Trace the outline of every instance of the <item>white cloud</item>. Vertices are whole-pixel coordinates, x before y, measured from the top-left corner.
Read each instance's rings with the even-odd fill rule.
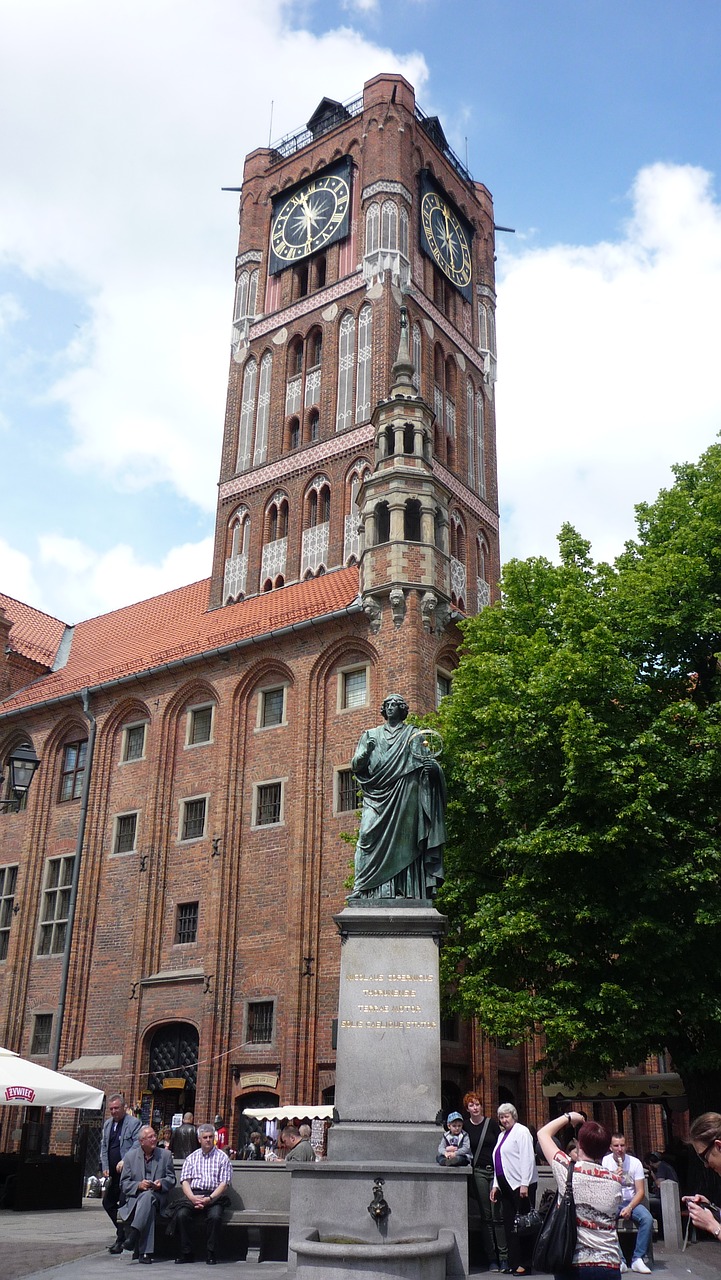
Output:
[[[49,286],[76,294],[85,327],[65,353],[64,369],[50,398],[71,428],[63,433],[72,466],[99,476],[100,482],[141,487],[161,479],[204,509],[214,507],[227,376],[237,228],[237,197],[219,189],[240,184],[244,154],[266,141],[272,99],[275,137],[303,124],[324,94],[346,100],[379,70],[400,69],[420,88],[428,74],[419,54],[401,58],[345,27],[316,36],[293,25],[298,8],[287,0],[130,0],[119,6],[98,5],[95,0],[26,0],[5,15],[0,57],[0,114],[15,123],[0,136],[0,170],[3,175],[3,216],[0,228],[0,261]],[[32,66],[32,93],[27,89],[27,67]]]
[[[171,548],[160,564],[143,563],[127,544],[118,544],[102,554],[76,539],[50,534],[40,535],[37,574],[41,581],[44,599],[54,599],[56,612],[62,602],[61,616],[75,622],[144,599],[209,576],[212,554],[212,538]],[[20,598],[36,603],[37,587],[31,594],[29,588]],[[44,604],[44,608],[53,611],[53,604]]]
[[[356,12],[365,15],[379,12],[379,0],[341,0],[341,7],[347,11]]]
[[[570,520],[593,544],[595,556],[611,559],[634,532],[633,506],[671,482],[670,464],[695,459],[714,439],[721,426],[721,381],[716,373],[721,336],[718,301],[721,291],[721,210],[713,195],[710,175],[697,167],[655,164],[640,170],[631,193],[632,215],[619,241],[586,246],[563,245],[512,255],[502,249],[498,312],[499,380],[497,395],[499,483],[503,516],[502,555],[556,554],[555,536],[563,520]]]
[[[4,594],[24,602],[33,603],[40,608],[41,592],[34,575],[32,560],[27,554],[14,548],[5,540],[0,538],[0,588]]]

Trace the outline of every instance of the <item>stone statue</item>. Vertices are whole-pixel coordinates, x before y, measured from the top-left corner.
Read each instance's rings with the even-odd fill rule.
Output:
[[[392,695],[386,698],[381,709],[385,723],[362,733],[351,764],[363,797],[359,836],[355,856],[355,880],[349,903],[356,899],[432,899],[443,878],[442,854],[446,838],[445,813],[445,782],[442,770],[424,742],[422,731],[404,723],[410,708],[402,696]]]

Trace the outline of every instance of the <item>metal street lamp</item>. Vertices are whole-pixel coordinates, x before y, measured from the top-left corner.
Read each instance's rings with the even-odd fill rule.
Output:
[[[9,797],[0,801],[0,806],[6,812],[15,812],[19,811],[22,801],[28,790],[40,761],[30,743],[24,743],[13,749],[7,757],[7,764],[9,771]],[[0,788],[3,782],[3,777],[0,772]]]

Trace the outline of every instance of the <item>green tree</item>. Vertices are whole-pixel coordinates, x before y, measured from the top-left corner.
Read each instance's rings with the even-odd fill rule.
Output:
[[[684,1081],[693,1113],[721,1101],[721,688],[717,656],[721,650],[721,446],[715,444],[696,465],[675,468],[675,486],[637,509],[638,535],[613,566],[592,563],[588,546],[569,525],[560,532],[560,565],[538,558],[508,563],[502,580],[502,602],[465,623],[465,645],[452,696],[442,704],[437,721],[447,743],[450,842],[440,906],[451,918],[443,965],[458,1008],[475,1015],[488,1033],[519,1043],[535,1027],[545,1032],[545,1053],[539,1064],[547,1079],[588,1080],[668,1048]]]

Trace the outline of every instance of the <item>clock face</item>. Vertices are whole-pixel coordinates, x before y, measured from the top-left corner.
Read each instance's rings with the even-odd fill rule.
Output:
[[[322,176],[303,185],[277,207],[273,220],[271,234],[271,250],[281,266],[309,256],[343,234],[348,215],[350,200],[350,188],[346,178],[336,173]]]
[[[427,190],[423,196],[421,206],[421,221],[430,254],[444,273],[458,289],[467,289],[471,282],[471,257],[468,239],[459,219],[445,200],[435,190]]]

